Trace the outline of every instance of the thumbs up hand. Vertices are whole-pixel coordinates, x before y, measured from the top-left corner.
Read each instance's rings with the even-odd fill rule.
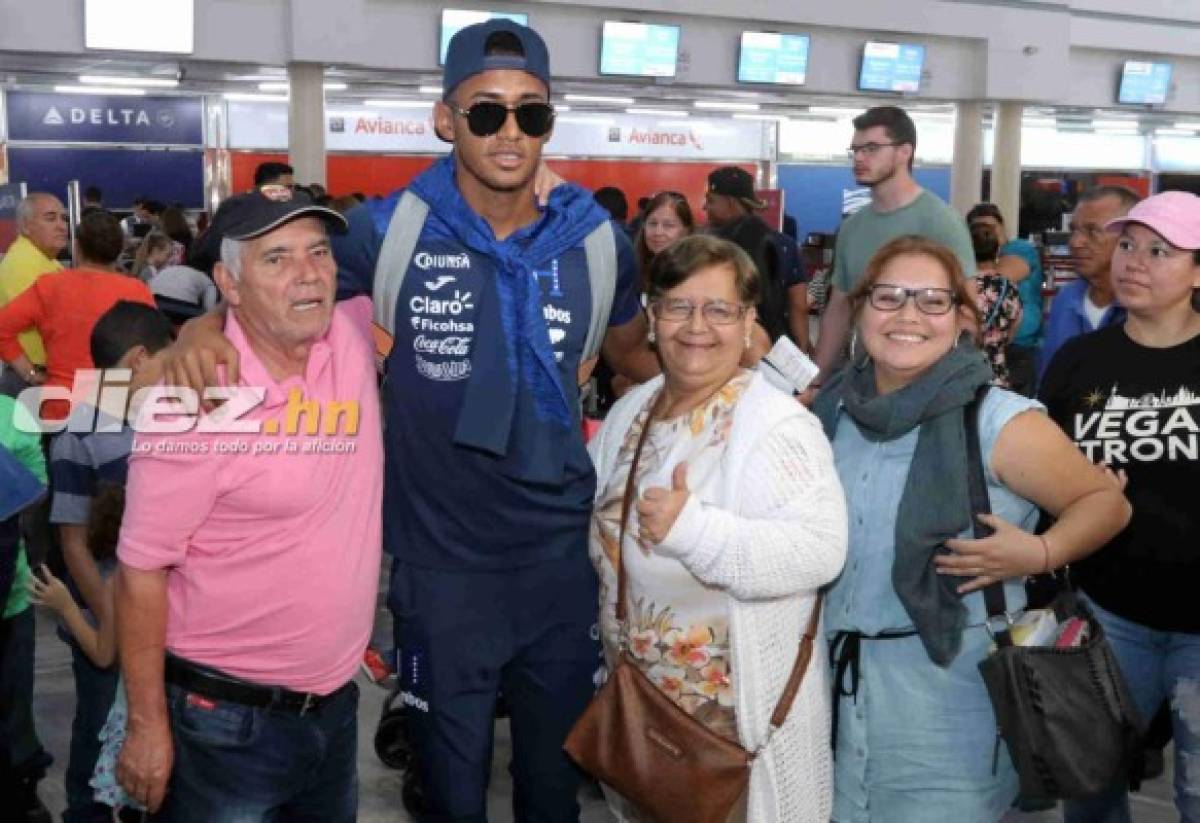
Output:
[[[687,484],[687,463],[678,463],[673,471],[671,488],[652,487],[646,490],[637,504],[637,511],[639,523],[639,537],[655,544],[661,543],[666,538],[687,501],[690,493]]]

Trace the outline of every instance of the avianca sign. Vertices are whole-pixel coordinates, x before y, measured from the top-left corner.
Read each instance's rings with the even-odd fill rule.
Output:
[[[411,135],[425,135],[428,127],[428,122],[424,120],[410,120],[388,119],[380,117],[357,117],[353,131],[354,134]]]
[[[691,147],[703,152],[703,145],[693,131],[640,129],[635,127],[630,129],[627,135],[626,142],[632,145],[673,146],[680,147]]]

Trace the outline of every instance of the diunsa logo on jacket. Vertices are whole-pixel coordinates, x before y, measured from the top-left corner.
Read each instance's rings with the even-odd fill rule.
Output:
[[[428,252],[418,252],[413,259],[416,266],[424,272],[432,268],[445,269],[470,270],[470,259],[467,253],[455,254],[432,254]]]

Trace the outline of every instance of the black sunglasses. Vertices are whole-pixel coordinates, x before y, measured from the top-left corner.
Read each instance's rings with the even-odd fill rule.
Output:
[[[554,109],[550,104],[542,102],[530,102],[511,107],[498,102],[488,101],[480,101],[472,105],[467,109],[459,109],[451,106],[451,110],[465,118],[472,134],[479,137],[486,137],[497,133],[504,125],[510,112],[514,113],[518,126],[522,132],[530,137],[538,138],[547,134],[553,126],[555,115]]]

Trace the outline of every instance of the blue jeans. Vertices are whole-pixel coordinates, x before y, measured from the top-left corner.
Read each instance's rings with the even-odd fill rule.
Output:
[[[101,747],[99,735],[114,700],[118,677],[117,668],[100,669],[93,664],[73,641],[70,645],[75,682],[76,704],[65,783],[68,807],[63,816],[64,823],[106,823],[112,819],[112,809],[93,800],[93,792],[89,784]]]
[[[254,821],[311,821],[315,823],[353,823],[357,809],[357,686],[351,683],[325,703],[302,716],[266,708],[254,708],[231,702],[191,699],[184,689],[168,684],[167,695],[176,758],[164,806],[153,819],[173,823],[250,823]]]
[[[1200,823],[1200,635],[1157,631],[1110,613],[1089,601],[1091,607],[1104,628],[1141,717],[1148,722],[1169,697],[1175,747],[1175,780],[1176,805],[1183,823]],[[1128,823],[1132,820],[1125,783],[1124,779],[1106,791],[1088,799],[1064,802],[1065,823]]]

